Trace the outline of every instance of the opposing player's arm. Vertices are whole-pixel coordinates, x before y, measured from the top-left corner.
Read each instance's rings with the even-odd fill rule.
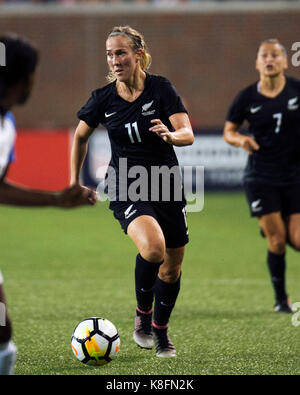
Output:
[[[89,138],[93,132],[94,129],[87,125],[84,121],[80,120],[75,132],[72,148],[71,155],[71,179],[70,181],[71,185],[79,183],[80,172],[87,152],[88,146],[88,142]]]
[[[226,121],[225,124],[223,132],[223,137],[226,142],[236,147],[240,147],[247,151],[249,154],[253,154],[252,153],[260,148],[256,141],[251,137],[239,133],[239,129],[240,125],[239,124],[228,121]]]
[[[57,205],[56,202],[57,198],[55,194],[50,194],[23,188],[8,182],[7,183],[4,178],[0,182],[0,203],[5,204],[23,206],[40,206]]]
[[[9,166],[8,164],[0,180],[0,203],[3,204],[15,205],[26,206],[30,206],[41,205],[39,206],[56,205],[57,203],[57,196],[53,193],[45,193],[38,191],[28,189],[18,186],[6,181],[5,177]]]
[[[0,204],[5,204],[17,206],[55,206],[63,208],[69,208],[86,204],[95,204],[96,200],[96,195],[87,189],[83,190],[78,186],[73,186],[58,192],[46,191],[42,191],[25,188],[6,181],[4,178],[0,181]]]
[[[174,132],[170,132],[167,126],[163,124],[160,119],[154,119],[150,122],[154,124],[149,130],[156,133],[160,137],[165,141],[170,144],[177,146],[184,146],[193,144],[194,140],[194,136],[191,124],[188,115],[185,113],[176,113],[168,117],[174,129]]]
[[[90,204],[95,204],[96,200],[96,196],[95,192],[87,189],[84,189],[78,185],[72,186],[61,191],[53,192],[55,191],[43,191],[24,187],[10,182],[6,180],[6,176],[9,165],[9,163],[1,175],[0,173],[0,204],[4,204],[18,206],[55,206],[63,208],[69,208],[81,205]]]

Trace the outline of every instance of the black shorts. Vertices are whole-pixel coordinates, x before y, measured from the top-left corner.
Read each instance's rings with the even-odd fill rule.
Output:
[[[247,198],[252,218],[253,217],[260,217],[260,216],[280,211],[284,217],[296,213],[300,213],[300,184],[280,186],[251,182],[245,182],[244,185]]]
[[[181,202],[155,202],[139,201],[135,202],[129,201],[124,202],[115,201],[110,203],[110,209],[114,211],[114,216],[120,223],[123,230],[127,235],[127,229],[130,223],[136,218],[142,215],[148,215],[154,217],[160,225],[164,235],[167,248],[176,248],[181,247],[188,243],[189,240],[188,235],[188,229],[186,219],[185,205]]]

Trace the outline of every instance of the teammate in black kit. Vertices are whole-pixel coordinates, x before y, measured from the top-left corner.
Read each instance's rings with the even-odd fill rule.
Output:
[[[275,312],[292,312],[285,286],[285,272],[286,268],[285,257],[286,243],[290,244],[295,250],[300,250],[300,100],[300,81],[296,79],[285,76],[284,71],[287,67],[287,55],[285,49],[276,38],[264,41],[260,46],[257,54],[256,67],[260,76],[259,81],[242,90],[235,99],[229,110],[224,130],[224,140],[230,144],[245,149],[249,154],[248,162],[245,171],[244,180],[246,193],[252,216],[258,217],[260,228],[268,243],[268,250],[267,261],[275,294]],[[249,124],[249,135],[242,135],[237,132],[245,119]]]
[[[130,27],[114,27],[106,42],[107,61],[110,71],[109,77],[110,83],[103,88],[93,91],[92,96],[78,114],[80,121],[76,131],[72,151],[71,165],[72,183],[77,183],[87,148],[88,140],[94,129],[101,123],[108,131],[111,145],[112,155],[110,166],[116,173],[117,180],[125,164],[129,175],[116,184],[116,191],[110,202],[110,207],[123,229],[135,243],[139,252],[136,259],[135,278],[137,305],[135,322],[134,341],[142,348],[152,348],[155,341],[157,357],[172,357],[176,355],[176,350],[167,333],[169,319],[180,288],[181,267],[184,254],[184,247],[188,240],[184,208],[186,203],[180,186],[181,200],[164,201],[160,196],[159,201],[151,201],[151,191],[155,193],[156,185],[136,201],[130,194],[130,189],[137,177],[132,179],[129,174],[135,165],[147,170],[149,176],[154,166],[165,166],[169,169],[179,165],[172,145],[181,146],[192,144],[194,137],[188,116],[180,98],[171,84],[166,78],[145,73],[150,65],[151,58],[142,35]],[[155,296],[154,314],[152,322],[152,305]],[[143,188],[149,181],[144,178]]]

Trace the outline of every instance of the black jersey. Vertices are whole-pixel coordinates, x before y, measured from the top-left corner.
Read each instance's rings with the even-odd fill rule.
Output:
[[[111,151],[112,155],[110,164],[116,171],[118,176],[120,158],[126,158],[128,171],[133,166],[142,166],[149,170],[153,166],[167,166],[171,168],[178,165],[177,158],[173,146],[167,143],[153,132],[149,131],[152,119],[159,119],[173,132],[172,126],[169,120],[170,116],[176,113],[187,112],[180,98],[172,84],[164,77],[153,75],[146,73],[145,88],[141,95],[133,102],[128,102],[119,96],[116,89],[116,82],[111,83],[102,88],[93,91],[91,97],[78,113],[78,118],[84,121],[92,128],[97,128],[100,123],[107,129],[111,145]]]
[[[252,135],[259,145],[260,149],[249,156],[247,166],[245,170],[245,181],[260,181],[265,183],[281,185],[300,182],[300,81],[287,76],[285,88],[274,98],[269,98],[263,95],[259,91],[259,86],[257,82],[244,89],[237,95],[230,108],[227,116],[227,120],[241,125],[245,119],[249,124],[248,132]]]
[[[133,102],[126,101],[117,94],[115,81],[102,88],[93,91],[91,97],[83,108],[78,113],[78,118],[86,122],[90,127],[95,128],[101,123],[107,130],[111,144],[112,157],[111,166],[118,168],[118,158],[127,158],[129,165],[141,165],[145,166],[158,165],[173,165],[178,163],[173,146],[165,142],[158,136],[148,129],[154,125],[149,122],[153,119],[160,119],[172,132],[172,127],[168,118],[173,114],[182,112],[186,112],[181,100],[172,84],[164,77],[146,74],[145,88],[141,95]]]

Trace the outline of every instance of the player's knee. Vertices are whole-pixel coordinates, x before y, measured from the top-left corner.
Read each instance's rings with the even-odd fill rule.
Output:
[[[146,260],[149,262],[156,262],[154,263],[162,262],[164,258],[164,254],[162,250],[158,248],[151,248],[153,249],[149,249],[145,254],[144,252],[144,256],[146,256]]]
[[[175,283],[178,279],[180,276],[181,271],[180,268],[175,267],[171,268],[164,268],[162,267],[159,273],[159,278],[160,276],[161,280],[167,283]]]
[[[277,236],[272,236],[268,238],[269,247],[270,251],[276,254],[283,254],[285,251],[286,244],[286,240],[282,237],[275,235]]]
[[[300,251],[300,239],[292,239],[291,238],[290,243],[293,249],[297,250],[295,251]]]
[[[156,241],[148,244],[144,246],[143,251],[140,251],[141,255],[149,262],[159,262],[163,261],[165,254],[165,246],[163,242],[159,240]]]

